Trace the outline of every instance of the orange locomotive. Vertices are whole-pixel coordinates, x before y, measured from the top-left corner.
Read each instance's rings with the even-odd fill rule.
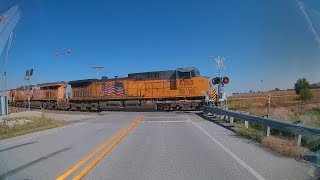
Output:
[[[70,98],[69,103],[70,108],[74,110],[98,110],[131,109],[144,109],[169,110],[188,110],[199,109],[205,105],[206,94],[211,91],[211,85],[210,78],[201,76],[198,70],[194,68],[187,68],[183,69],[171,70],[165,71],[149,72],[128,74],[128,77],[124,78],[113,78],[115,79],[102,78],[101,80],[93,79],[74,81],[69,82],[72,89],[72,98]]]
[[[168,110],[190,110],[199,109],[206,105],[206,100],[209,99],[208,95],[211,90],[211,83],[210,78],[201,76],[198,70],[194,68],[186,68],[173,70],[137,73],[128,74],[129,77],[109,79],[104,76],[101,80],[93,79],[71,81],[67,83],[63,82],[39,84],[27,90],[19,88],[10,91],[11,105],[18,106],[27,107],[29,93],[31,98],[31,107],[36,108],[76,110],[120,110],[143,109]],[[70,98],[66,96],[66,88],[69,84],[72,90],[72,94]]]
[[[49,83],[39,84],[35,86],[27,87],[29,86],[23,86],[19,88],[11,90],[10,89],[9,98],[10,105],[14,106],[23,107],[28,107],[28,99],[30,96],[30,106],[33,108],[59,109],[62,109],[66,107],[66,88],[68,84],[64,82],[58,82],[54,83]]]

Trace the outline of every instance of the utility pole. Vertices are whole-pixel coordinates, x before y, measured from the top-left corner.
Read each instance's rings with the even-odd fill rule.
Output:
[[[99,71],[105,67],[101,66],[93,66],[92,68],[96,69],[96,78],[99,79]]]
[[[11,46],[13,37],[13,33],[11,31],[11,34],[10,34],[8,43],[6,55],[6,59],[4,69],[4,88],[5,96],[8,96],[7,91],[7,86],[6,88],[7,84],[7,69],[8,59],[9,53]]]

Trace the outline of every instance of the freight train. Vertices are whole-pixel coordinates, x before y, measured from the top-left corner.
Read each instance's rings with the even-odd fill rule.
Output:
[[[78,80],[67,82],[46,83],[37,85],[30,88],[24,87],[10,90],[9,97],[9,103],[11,106],[28,107],[28,97],[30,97],[30,106],[33,108],[58,109],[67,110],[80,110],[85,111],[90,110],[94,111],[101,110],[132,110],[139,109],[170,110],[195,110],[203,108],[210,98],[212,86],[210,78],[201,76],[199,71],[195,68],[180,68],[175,70],[135,73],[128,74],[128,76],[123,78],[114,78],[110,79],[106,77],[102,77],[102,79],[92,79]],[[71,86],[71,95],[67,93],[67,86]]]

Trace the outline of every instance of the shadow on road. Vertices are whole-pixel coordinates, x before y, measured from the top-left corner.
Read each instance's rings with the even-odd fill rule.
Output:
[[[234,125],[229,124],[227,125],[226,126],[226,122],[224,122],[215,118],[207,117],[203,116],[203,113],[195,113],[195,114],[204,119],[222,127],[226,129],[235,133],[237,133],[234,129]]]

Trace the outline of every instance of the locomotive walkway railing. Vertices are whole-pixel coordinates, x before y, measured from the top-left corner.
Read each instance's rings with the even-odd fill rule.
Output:
[[[279,129],[279,130],[288,132],[293,133],[299,135],[298,138],[298,145],[300,145],[301,141],[301,136],[304,136],[314,138],[320,138],[320,128],[318,128],[307,126],[300,124],[296,124],[277,120],[268,118],[261,117],[245,114],[239,112],[221,109],[222,108],[210,107],[206,107],[204,110],[204,114],[212,113],[213,114],[223,116],[227,116],[224,118],[226,118],[231,122],[229,123],[233,123],[234,118],[245,121],[245,127],[248,128],[248,122],[251,122],[266,125],[267,127],[267,136],[271,135],[270,134],[270,128]]]

